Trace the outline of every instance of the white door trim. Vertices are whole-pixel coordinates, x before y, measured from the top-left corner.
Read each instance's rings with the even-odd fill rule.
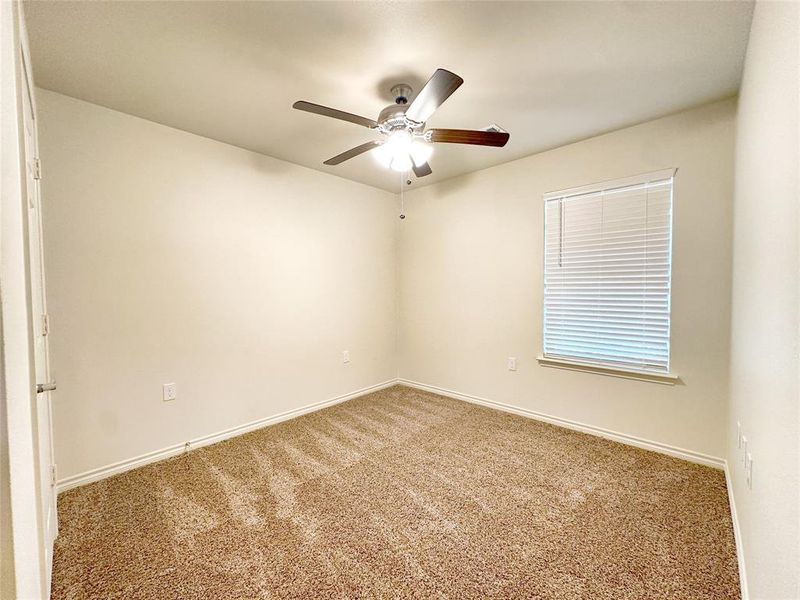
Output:
[[[51,381],[49,361],[48,340],[44,327],[44,319],[47,312],[45,293],[44,255],[40,185],[41,174],[38,149],[38,126],[31,61],[24,36],[20,45],[22,86],[23,132],[26,185],[26,229],[28,248],[28,281],[34,362],[33,369],[37,389],[34,396],[36,456],[39,484],[41,513],[40,517],[45,555],[45,585],[49,589],[53,561],[54,541],[58,531],[55,488],[55,466],[53,442],[51,402],[53,391],[38,392],[38,384],[45,384]]]
[[[49,599],[41,530],[41,522],[34,428],[32,412],[35,393],[32,346],[30,298],[27,286],[28,270],[24,157],[22,122],[22,93],[21,48],[27,41],[21,6],[18,2],[0,2],[0,65],[2,93],[2,114],[0,118],[2,129],[2,192],[0,208],[0,315],[2,319],[3,349],[2,373],[4,382],[3,404],[7,414],[9,469],[9,491],[13,534],[15,582],[17,599]]]

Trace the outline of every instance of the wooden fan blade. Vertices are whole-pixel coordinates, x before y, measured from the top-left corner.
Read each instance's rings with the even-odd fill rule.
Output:
[[[293,108],[300,110],[333,118],[350,122],[372,129],[378,128],[378,123],[374,120],[328,107],[304,101],[298,101],[293,104]]]
[[[511,136],[507,132],[472,130],[446,129],[431,129],[426,132],[426,137],[429,133],[431,142],[440,143],[452,143],[501,147],[505,146]]]
[[[432,171],[428,163],[426,162],[419,166],[418,166],[412,162],[412,169],[415,174],[418,178],[426,176],[432,174]]]
[[[383,144],[384,142],[379,140],[375,140],[362,144],[344,152],[325,161],[323,164],[328,165],[337,165],[356,156],[373,149]]]
[[[463,83],[463,79],[457,75],[444,69],[437,69],[407,109],[405,115],[410,120],[419,123],[425,122],[446,99]]]

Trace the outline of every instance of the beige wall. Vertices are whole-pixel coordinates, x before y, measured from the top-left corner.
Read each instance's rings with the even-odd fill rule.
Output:
[[[799,186],[800,154],[798,150],[800,77],[798,62],[800,31],[799,7],[797,3],[759,2],[755,9],[742,84],[737,125],[735,202],[734,209],[733,286],[730,386],[731,400],[727,430],[728,456],[743,546],[751,599],[783,599],[800,597],[800,529],[799,462],[800,416],[799,362],[800,328]],[[753,489],[747,487],[741,451],[737,449],[737,422],[741,423],[753,461]]]
[[[48,302],[52,328],[51,361],[59,389],[54,399],[56,455],[61,478],[354,391],[396,376],[396,197],[391,194],[43,90],[38,90]],[[162,383],[177,382],[178,400],[162,402]],[[342,364],[342,350],[350,350],[352,363]]]
[[[396,198],[390,194],[41,90],[40,109],[48,299],[53,325],[51,353],[59,390],[55,411],[56,451],[62,478],[391,379],[396,372],[396,331],[400,329],[399,372],[402,378],[470,394],[715,457],[723,456],[727,385],[732,164],[734,101],[725,101],[554,150],[408,193],[400,254],[396,253]],[[543,192],[668,167],[678,167],[675,189],[672,362],[683,383],[674,387],[540,367],[535,359],[541,348],[542,198]],[[161,401],[161,383],[176,381],[180,398],[172,404]],[[506,371],[506,356],[518,357],[518,371]],[[353,363],[341,365],[341,350],[351,350]]]
[[[727,397],[730,288],[731,207],[735,102],[728,100],[632,127],[407,193],[406,218],[401,227],[400,377],[717,457],[724,456],[724,419]],[[538,366],[536,358],[541,352],[543,233],[543,193],[670,167],[679,168],[674,187],[673,283],[671,353],[672,368],[683,382],[675,387]],[[517,372],[505,369],[508,356],[518,357]]]

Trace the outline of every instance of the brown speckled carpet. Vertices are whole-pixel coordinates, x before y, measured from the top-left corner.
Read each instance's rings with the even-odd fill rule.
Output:
[[[737,564],[723,472],[534,421],[403,387],[395,387],[64,493],[59,497],[60,533],[56,546],[53,599],[159,599],[358,598],[739,599]]]

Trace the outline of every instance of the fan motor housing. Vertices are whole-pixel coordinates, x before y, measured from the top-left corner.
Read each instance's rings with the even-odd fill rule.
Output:
[[[421,133],[424,128],[424,123],[415,123],[406,119],[405,114],[408,105],[395,105],[388,106],[381,111],[377,120],[382,129],[388,133],[398,130],[406,129],[413,133]]]
[[[380,113],[378,117],[378,122],[387,129],[392,130],[406,127],[406,122],[405,113],[408,105],[393,104],[384,108]]]
[[[387,133],[399,130],[408,130],[413,133],[419,133],[424,129],[424,124],[416,124],[406,119],[405,113],[409,105],[408,102],[414,90],[407,84],[401,83],[393,86],[390,91],[395,100],[395,104],[390,105],[384,108],[380,113],[377,120],[383,130]]]

